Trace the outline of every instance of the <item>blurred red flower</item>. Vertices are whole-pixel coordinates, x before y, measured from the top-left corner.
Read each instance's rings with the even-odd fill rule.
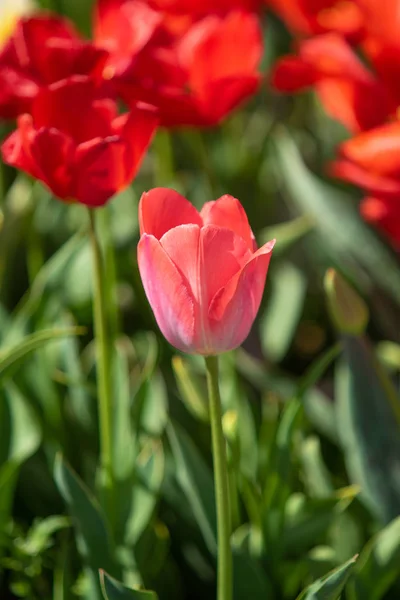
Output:
[[[225,195],[215,201],[206,203],[200,213],[181,195],[170,189],[156,188],[142,195],[139,207],[139,217],[141,237],[138,247],[138,264],[145,291],[162,333],[171,344],[182,351],[207,355],[220,353],[238,347],[248,335],[260,305],[274,242],[268,242],[258,250],[244,210],[239,201],[231,196]]]
[[[396,121],[360,134],[342,144],[340,148],[340,158],[331,165],[330,170],[333,175],[361,187],[368,195],[361,205],[362,215],[369,221],[375,224],[388,235],[394,244],[400,248],[400,122]]]
[[[139,99],[159,107],[161,125],[169,126],[190,125],[198,126],[216,125],[243,101],[256,92],[260,81],[259,67],[263,50],[262,34],[255,14],[233,11],[222,17],[211,15],[188,25],[183,33],[172,32],[165,24],[163,16],[138,0],[123,2],[119,0],[106,0],[99,4],[96,21],[96,42],[107,49],[111,53],[105,72],[106,77],[112,79],[118,93],[127,104]]]
[[[213,14],[223,16],[233,10],[241,10],[249,12],[258,12],[264,0],[147,0],[149,5],[155,9],[164,13],[168,19],[178,18],[194,21]]]
[[[89,206],[102,206],[110,197],[127,186],[136,173],[157,126],[157,116],[153,107],[137,104],[129,113],[119,116],[114,101],[106,99],[98,99],[95,84],[86,76],[75,76],[39,90],[31,106],[31,113],[19,116],[17,129],[2,144],[2,155],[4,162],[20,169],[46,184],[56,197],[68,201],[76,201]]]
[[[0,118],[13,118],[25,112],[30,112],[32,102],[41,87],[55,82],[75,74],[81,75],[86,74],[100,79],[107,56],[106,52],[81,39],[72,25],[66,20],[58,16],[44,15],[20,20],[14,32],[0,52]]]
[[[279,60],[272,73],[271,78],[272,85],[280,91],[289,93],[314,87],[326,111],[334,118],[341,122],[351,131],[356,132],[374,127],[384,122],[396,109],[398,105],[388,89],[363,63],[344,39],[336,34],[327,34],[299,42],[297,55],[286,56]]]
[[[357,0],[266,0],[268,5],[277,13],[291,30],[297,34],[309,36],[330,32],[336,32],[351,40],[358,40],[362,31],[364,24],[364,15]]]
[[[280,91],[290,93],[314,86],[323,104],[329,114],[343,123],[353,132],[370,129],[384,123],[387,119],[395,117],[400,101],[400,38],[398,34],[400,23],[400,0],[357,0],[357,6],[364,16],[364,29],[360,44],[360,50],[366,60],[364,64],[358,57],[355,51],[344,38],[336,34],[326,34],[298,42],[296,54],[285,56],[279,60],[273,71],[271,79],[273,85]]]

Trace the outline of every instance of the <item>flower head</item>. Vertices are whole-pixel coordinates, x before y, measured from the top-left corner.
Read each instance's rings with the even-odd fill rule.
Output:
[[[212,126],[217,124],[241,103],[255,93],[260,81],[259,67],[263,50],[262,36],[257,17],[253,13],[236,10],[222,15],[210,14],[200,19],[190,20],[179,31],[171,30],[164,14],[137,0],[104,0],[98,6],[96,22],[96,43],[110,52],[105,73],[111,80],[117,92],[129,106],[133,100],[139,99],[157,106],[159,110],[161,124],[168,127],[189,125],[196,126]]]
[[[288,26],[292,30],[297,34],[309,36],[329,32],[335,32],[345,37],[353,40],[358,39],[362,31],[364,24],[364,15],[358,2],[353,0],[267,0],[267,2],[280,16]]]
[[[361,212],[365,219],[374,224],[391,239],[394,245],[400,249],[400,122],[396,121],[360,134],[343,143],[339,150],[340,157],[330,166],[331,174],[359,186],[366,192],[367,196],[361,204]]]
[[[239,201],[231,196],[225,195],[215,201],[206,203],[200,213],[181,195],[171,189],[157,188],[143,194],[140,202],[139,215],[141,237],[138,247],[139,268],[146,294],[162,333],[171,344],[182,351],[207,355],[220,353],[238,347],[248,335],[260,305],[274,242],[267,243],[258,250],[244,210]]]
[[[45,183],[55,196],[68,201],[76,201],[91,206],[102,206],[110,197],[127,186],[133,178],[155,131],[158,120],[154,108],[141,104],[134,106],[129,113],[118,116],[116,104],[108,99],[98,99],[95,84],[86,76],[75,76],[41,89],[33,101],[31,114],[24,114],[19,117],[17,129],[3,142],[2,155],[5,162],[22,170]]]
[[[14,32],[0,52],[0,117],[7,118],[13,118],[25,112],[30,112],[32,103],[41,88],[73,75],[87,75],[100,81],[104,64],[107,58],[107,51],[94,47],[91,43],[81,39],[71,23],[61,17],[45,14],[22,19],[18,23]]]

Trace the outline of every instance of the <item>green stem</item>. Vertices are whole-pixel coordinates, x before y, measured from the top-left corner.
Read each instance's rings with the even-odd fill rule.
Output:
[[[111,364],[110,347],[108,336],[105,287],[104,282],[104,271],[102,254],[98,238],[96,234],[95,211],[89,208],[90,228],[90,235],[93,255],[94,287],[93,308],[96,345],[97,367],[97,388],[99,421],[100,443],[101,488],[104,493],[104,502],[107,514],[112,522],[112,493],[114,480],[112,458],[112,401],[111,378]]]
[[[101,247],[104,260],[104,287],[108,332],[109,341],[113,342],[119,333],[120,329],[119,315],[117,303],[117,266],[111,228],[111,208],[109,204],[104,207],[96,210],[97,222],[97,234]]]
[[[216,356],[205,357],[209,399],[213,454],[216,510],[217,514],[218,546],[218,587],[217,600],[232,600],[232,556],[230,544],[231,522],[228,473],[225,442],[222,426],[222,412],[218,381],[218,360]]]
[[[205,174],[209,189],[209,193],[212,197],[217,198],[219,194],[219,188],[210,154],[209,139],[207,133],[196,129],[187,130],[187,135],[190,142],[199,162],[201,168]]]
[[[158,130],[154,140],[153,145],[155,152],[155,177],[156,185],[160,187],[172,184],[175,178],[174,167],[174,155],[172,141],[172,134],[167,130],[162,128]]]

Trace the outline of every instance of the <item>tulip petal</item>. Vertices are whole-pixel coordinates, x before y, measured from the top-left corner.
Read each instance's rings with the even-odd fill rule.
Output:
[[[331,117],[345,125],[349,131],[356,133],[378,126],[387,119],[393,109],[392,104],[385,88],[380,81],[362,82],[350,79],[326,78],[316,82],[316,91],[326,111]]]
[[[68,134],[78,144],[92,139],[98,136],[103,138],[113,134],[111,123],[111,112],[110,107],[114,104],[108,100],[96,102],[96,96],[95,83],[87,76],[76,75],[68,79],[62,80],[40,90],[33,104],[32,111],[35,127],[54,127]]]
[[[9,135],[3,143],[1,147],[2,158],[5,163],[23,171],[34,177],[39,177],[37,166],[33,160],[29,149],[30,143],[34,133],[31,122],[31,117],[28,115],[22,115],[18,121],[18,128]]]
[[[137,105],[131,107],[130,112],[117,118],[113,122],[113,128],[116,134],[126,141],[128,149],[125,162],[125,179],[127,183],[131,181],[139,170],[141,163],[155,133],[159,120],[157,112],[154,107],[139,102]]]
[[[364,219],[378,228],[389,238],[396,249],[400,250],[400,212],[398,208],[398,198],[390,200],[380,198],[368,197],[363,199],[360,208],[360,212]]]
[[[255,241],[254,236],[249,224],[246,213],[241,204],[237,199],[229,195],[225,195],[214,201],[205,203],[200,213],[203,220],[204,225],[214,224],[221,227],[225,227],[233,231],[243,239],[251,250],[255,251]]]
[[[163,235],[160,240],[160,244],[187,283],[190,290],[197,303],[201,303],[201,284],[199,268],[200,244],[200,226],[191,224],[185,224],[172,228]]]
[[[202,311],[207,315],[209,305],[216,292],[222,287],[238,272],[251,256],[251,252],[242,238],[229,229],[211,225],[200,228],[196,225],[188,225],[177,226],[165,233],[160,242],[165,251],[185,278],[197,303],[201,306]]]
[[[162,21],[163,17],[160,13],[154,10],[144,2],[133,0],[126,2],[119,0],[98,0],[94,16],[94,37],[96,45],[106,48],[110,52],[109,67],[118,74],[122,73],[133,62],[137,55],[150,40]]]
[[[361,134],[343,143],[340,148],[340,153],[344,158],[353,162],[370,172],[383,175],[393,175],[398,176],[400,173],[400,122],[394,122]]]
[[[318,74],[313,66],[296,56],[292,56],[288,55],[281,58],[273,68],[271,78],[271,83],[273,87],[282,92],[290,93],[302,90],[314,84],[318,78]]]
[[[195,330],[195,320],[194,316],[195,302],[186,282],[157,239],[153,236],[145,233],[141,237],[138,247],[138,263],[141,276],[146,295],[153,310],[156,320],[161,331],[170,344],[183,351],[190,352],[194,351],[193,343]]]
[[[299,48],[299,54],[304,61],[312,66],[321,76],[347,78],[366,83],[373,81],[373,76],[354,52],[351,46],[341,36],[334,33],[327,33],[301,42]]]
[[[201,229],[201,279],[203,287],[203,300],[206,312],[208,312],[208,308],[216,293],[232,279],[236,275],[252,256],[252,252],[245,241],[231,229],[226,228],[213,225],[207,225]]]
[[[209,315],[213,344],[213,352],[217,353],[238,347],[248,335],[261,303],[266,277],[275,240],[272,240],[259,249],[236,275],[222,288],[215,295],[210,306]]]
[[[28,75],[24,74],[13,68],[5,65],[0,65],[0,116],[5,119],[12,119],[21,114],[30,112],[30,110],[33,99],[37,93],[39,88],[36,82]]]
[[[198,212],[192,204],[185,198],[177,192],[168,188],[155,188],[142,194],[139,205],[139,216],[140,232],[150,234],[159,239],[169,230],[179,225],[186,224],[194,224],[202,227],[202,220]]]
[[[368,193],[386,198],[391,198],[398,199],[400,195],[400,180],[372,173],[365,169],[347,160],[336,160],[329,167],[329,173],[333,176],[355,184],[368,191]]]
[[[207,125],[212,126],[219,124],[224,117],[257,92],[261,78],[258,74],[226,78],[212,81],[199,92],[196,97],[197,98],[200,112],[204,115],[204,120]]]
[[[29,174],[45,183],[56,196],[63,199],[70,197],[72,177],[71,169],[74,147],[72,140],[58,130],[42,128],[37,131],[33,129],[31,116],[23,114],[18,120],[18,129],[3,143],[2,152],[3,158],[5,162],[23,170]]]
[[[187,64],[190,74],[190,84],[197,93],[212,81],[233,78],[255,74],[261,61],[263,50],[262,34],[258,19],[254,14],[237,11],[233,11],[221,20],[212,16],[200,21],[190,29],[182,41],[178,49],[179,54],[182,64]]]
[[[127,185],[124,168],[127,150],[127,145],[117,136],[102,139],[98,138],[79,145],[76,150],[75,163],[76,179],[75,184],[75,198],[80,202],[89,206],[100,206],[106,203],[108,199]]]

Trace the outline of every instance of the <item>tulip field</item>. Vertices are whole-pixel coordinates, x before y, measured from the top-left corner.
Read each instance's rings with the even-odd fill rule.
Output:
[[[399,600],[400,589],[400,0],[0,0],[0,600]]]

